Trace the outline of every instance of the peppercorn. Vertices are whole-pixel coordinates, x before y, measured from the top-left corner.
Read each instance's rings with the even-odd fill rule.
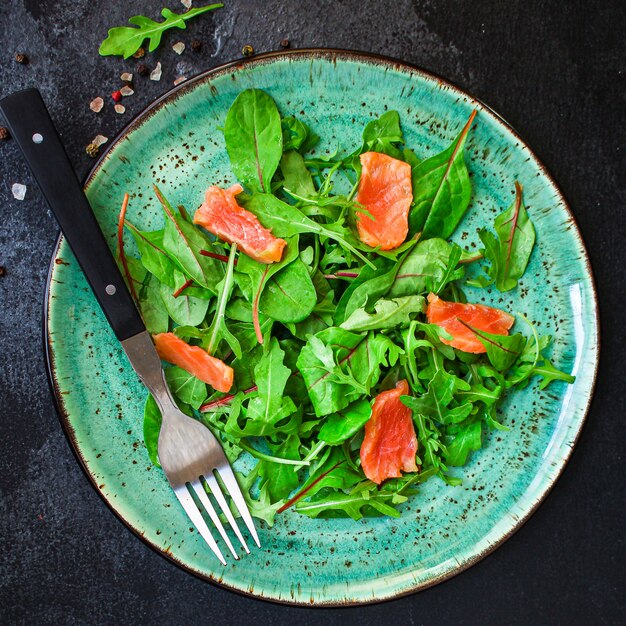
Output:
[[[191,46],[192,50],[195,52],[199,52],[202,48],[202,42],[196,39],[192,41]]]
[[[138,65],[137,69],[137,73],[141,76],[147,76],[151,73],[150,72],[149,68],[143,63],[142,63]]]
[[[120,90],[115,90],[117,91],[112,92],[111,96],[112,98],[115,102],[119,102],[122,98],[122,95]]]
[[[284,49],[288,48],[290,47],[290,43],[289,39],[285,38],[280,41],[280,47]]]
[[[7,128],[5,127],[0,127],[0,140],[6,140],[10,139],[10,134]]]
[[[0,266],[0,277],[4,276],[6,274],[6,270],[4,266]]]
[[[141,47],[133,54],[133,58],[142,58],[145,54],[145,49],[142,47]]]
[[[15,60],[17,63],[24,64],[28,64],[29,60],[28,58],[25,54],[21,53],[17,53],[15,56]]]
[[[99,147],[96,143],[91,143],[86,146],[86,153],[92,158],[97,156],[99,152]]]
[[[252,45],[248,44],[247,44],[243,46],[242,51],[242,55],[246,57],[252,56],[254,53],[254,49]]]

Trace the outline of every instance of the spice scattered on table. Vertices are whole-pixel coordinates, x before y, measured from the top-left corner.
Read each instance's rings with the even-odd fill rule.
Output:
[[[202,48],[202,41],[198,40],[199,39],[194,39],[191,44],[191,50],[195,52],[199,52]]]
[[[116,104],[114,108],[114,109],[116,113],[121,114],[125,113],[126,109],[123,105],[119,104]]]
[[[24,200],[26,194],[27,188],[25,185],[18,183],[14,183],[12,186],[12,193],[15,199],[20,201]]]
[[[104,101],[102,97],[96,97],[91,101],[89,106],[90,108],[93,112],[98,113],[103,109],[104,105]]]
[[[177,54],[180,55],[184,52],[185,48],[185,44],[183,42],[179,41],[172,46],[173,51]]]
[[[95,136],[91,143],[95,144],[98,147],[102,145],[108,141],[108,138],[100,134],[99,134]]]
[[[160,81],[162,74],[162,67],[160,62],[157,62],[157,64],[150,74],[150,79],[154,81]]]
[[[24,64],[24,65],[29,63],[29,59],[26,54],[21,53],[17,53],[15,56],[15,60],[17,63]]]
[[[137,69],[137,73],[141,76],[147,76],[151,73],[150,72],[149,68],[143,63],[142,63],[138,65]]]
[[[284,49],[286,49],[290,47],[290,43],[289,39],[285,38],[280,41],[280,47]]]
[[[173,82],[173,83],[175,86],[185,81],[187,77],[183,76],[178,76]]]
[[[125,72],[120,75],[121,82],[129,83],[132,82],[133,78],[133,74],[128,72]]]
[[[120,89],[120,92],[123,97],[126,97],[134,94],[134,91],[130,86],[126,85]]]
[[[10,139],[10,134],[7,128],[5,127],[0,127],[0,141],[2,141]]]
[[[6,268],[4,266],[0,266],[0,277],[2,277],[6,275]]]
[[[143,47],[139,47],[133,55],[132,54],[133,58],[140,58],[144,57],[145,53],[145,49]]]
[[[114,101],[117,102],[121,101],[122,97],[122,94],[120,90],[115,90],[117,91],[112,92],[111,96]]]
[[[242,55],[246,57],[252,56],[254,53],[254,49],[252,45],[248,44],[247,44],[243,46],[242,51]]]
[[[192,4],[192,0],[180,0],[182,5],[186,8],[189,9],[190,9]]]
[[[98,155],[99,151],[99,146],[97,145],[92,142],[93,143],[91,143],[87,145],[85,150],[88,156],[94,158]]]

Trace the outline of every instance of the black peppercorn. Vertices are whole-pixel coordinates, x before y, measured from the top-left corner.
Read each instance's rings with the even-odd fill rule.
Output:
[[[0,266],[0,277],[4,276],[6,274],[6,270],[4,266]]]
[[[145,54],[145,49],[142,47],[141,47],[132,55],[134,59],[135,58],[142,58]]]
[[[15,61],[21,64],[28,64],[29,60],[27,56],[25,54],[21,53],[17,53],[15,56]]]
[[[6,140],[10,139],[10,134],[7,128],[3,127],[0,127],[0,140]]]
[[[290,47],[290,43],[289,39],[285,38],[280,41],[280,44],[281,48],[285,49]]]
[[[192,41],[191,46],[192,50],[195,52],[199,52],[202,48],[202,42],[196,39]]]
[[[138,65],[137,69],[137,73],[141,76],[147,76],[151,73],[150,72],[149,68],[143,63],[142,63]]]
[[[242,51],[242,55],[246,57],[252,56],[254,53],[254,49],[252,45],[248,44],[247,44],[243,46]]]

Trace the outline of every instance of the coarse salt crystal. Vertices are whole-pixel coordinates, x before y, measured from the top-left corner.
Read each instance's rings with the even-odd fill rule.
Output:
[[[181,55],[185,49],[185,45],[184,43],[179,41],[172,46],[172,49],[179,55]]]
[[[154,81],[158,81],[161,79],[162,71],[161,63],[159,61],[153,71],[150,74],[150,79]]]
[[[173,83],[175,85],[177,85],[185,81],[187,77],[183,76],[179,76],[181,77],[176,78]]]
[[[127,86],[125,86],[120,89],[120,92],[122,96],[129,96],[133,94],[135,92],[134,91],[131,87]]]
[[[108,141],[108,138],[102,135],[99,134],[90,142],[98,147],[102,145]]]
[[[114,108],[117,114],[123,114],[125,111],[126,110],[124,106],[120,104],[116,104]]]
[[[89,106],[92,111],[98,113],[101,111],[104,105],[104,101],[102,97],[97,97],[91,101]]]
[[[124,82],[132,82],[133,76],[133,74],[131,73],[126,72],[121,74],[120,79]]]
[[[15,199],[20,200],[24,200],[26,194],[27,188],[25,185],[17,183],[12,185],[12,193]]]
[[[192,0],[180,0],[182,5],[188,9],[191,8],[192,2]]]

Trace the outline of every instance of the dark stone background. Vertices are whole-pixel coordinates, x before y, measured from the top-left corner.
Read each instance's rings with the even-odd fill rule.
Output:
[[[103,1],[99,0],[4,0],[0,5],[0,95],[34,84],[43,92],[80,176],[84,176],[91,164],[84,147],[99,132],[111,137],[151,100],[168,89],[179,72],[189,75],[240,56],[242,45],[250,42],[258,52],[276,49],[286,36],[294,47],[324,46],[361,49],[394,56],[441,74],[491,105],[521,133],[556,177],[568,197],[589,248],[598,285],[604,342],[596,395],[586,427],[570,463],[554,491],[523,529],[492,555],[463,574],[432,589],[383,605],[347,610],[287,608],[242,597],[199,581],[152,552],[114,518],[80,471],[58,423],[46,379],[42,348],[41,316],[45,277],[57,229],[13,142],[0,142],[0,264],[7,268],[0,282],[0,517],[0,622],[10,624],[210,623],[335,624],[355,620],[364,625],[385,622],[396,624],[617,624],[626,620],[624,573],[624,418],[626,414],[623,345],[625,339],[623,310],[626,280],[624,242],[626,180],[625,143],[626,2],[417,0],[318,0],[314,2],[226,0],[228,7],[190,23],[188,30],[166,34],[161,50],[148,58],[147,64],[163,61],[163,79],[158,83],[136,77],[136,95],[125,99],[126,115],[115,115],[108,96],[118,85],[121,71],[136,71],[137,61],[98,57],[97,48],[107,29],[140,12],[157,18],[162,0]],[[196,38],[205,42],[202,52],[174,55],[171,44]],[[14,181],[29,185],[25,202],[16,202],[10,194]],[[107,109],[97,116],[87,106],[95,95],[105,96]],[[22,67],[12,60],[16,51],[28,54],[31,64]],[[179,10],[180,3],[170,0],[162,3]]]

